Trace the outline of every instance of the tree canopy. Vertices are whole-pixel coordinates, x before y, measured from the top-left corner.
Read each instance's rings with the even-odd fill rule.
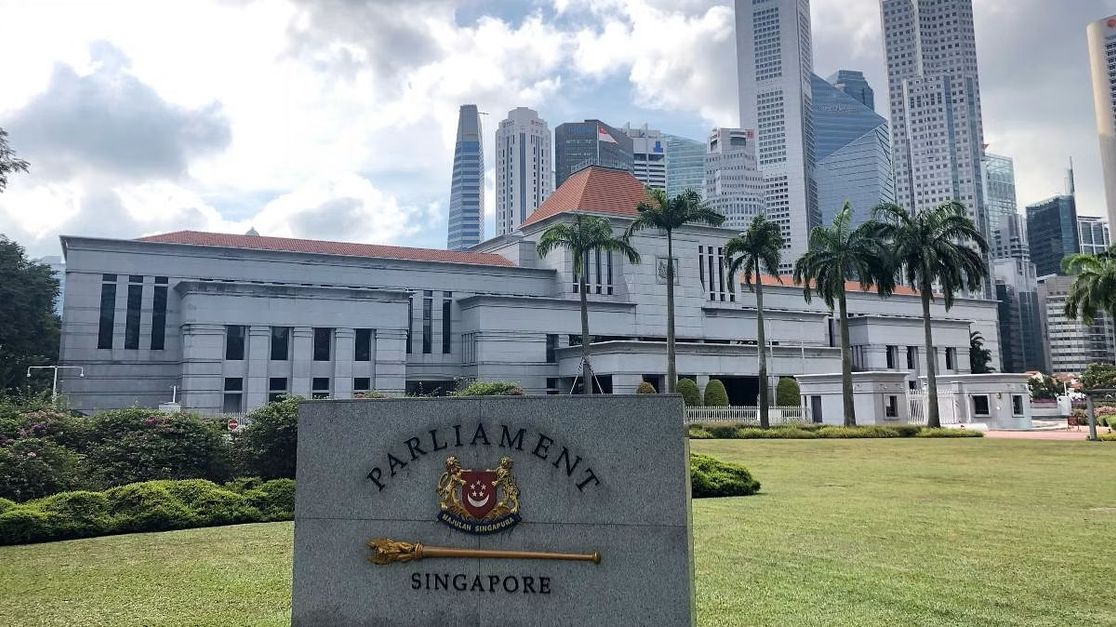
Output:
[[[26,161],[17,157],[15,151],[9,146],[7,138],[9,134],[2,128],[0,128],[0,192],[5,191],[8,181],[8,175],[17,172],[29,172],[30,164]]]
[[[59,284],[49,266],[29,260],[22,246],[0,234],[0,388],[13,393],[27,385],[26,372],[28,366],[50,364],[56,360],[59,342],[59,320],[53,309],[59,292]]]

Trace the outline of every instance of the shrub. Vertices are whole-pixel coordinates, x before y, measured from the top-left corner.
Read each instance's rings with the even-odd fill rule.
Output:
[[[382,399],[388,397],[384,394],[375,390],[370,390],[372,391],[356,392],[353,394],[353,398],[358,399]]]
[[[295,475],[297,439],[297,420],[298,406],[303,399],[289,395],[249,413],[249,425],[234,435],[233,443],[234,455],[243,474],[259,477],[264,479],[285,478],[293,479]]]
[[[115,525],[109,513],[108,499],[102,492],[74,491],[56,494],[33,502],[29,504],[47,515],[47,527],[44,531],[50,539],[78,538],[100,535],[109,532]]]
[[[893,425],[888,428],[895,430],[899,437],[915,437],[924,428],[917,425]]]
[[[249,504],[245,496],[239,493],[225,489],[209,481],[200,479],[178,481],[153,481],[146,484],[163,487],[174,498],[181,502],[189,512],[194,526],[210,526],[255,521],[259,520],[261,516],[260,512]]]
[[[0,448],[0,497],[20,501],[29,500],[62,491],[83,487],[85,483],[81,465],[82,457],[76,453],[47,439],[35,438],[24,438]]]
[[[9,403],[0,414],[0,446],[9,441],[30,438],[45,439],[78,452],[83,451],[87,444],[89,429],[88,420],[76,417],[50,407],[33,404],[23,407]]]
[[[731,439],[738,438],[737,432],[740,430],[740,426],[735,424],[724,424],[722,425],[715,425],[707,428],[712,437],[718,439]]]
[[[1109,432],[1111,433],[1098,434],[1098,439],[1101,441],[1116,441],[1116,432]]]
[[[161,482],[145,482],[116,487],[104,492],[109,501],[110,513],[116,520],[116,532],[157,531],[191,527],[196,522],[191,512],[182,501],[172,495]]]
[[[806,430],[795,427],[783,427],[764,429],[756,427],[741,428],[737,432],[736,437],[742,439],[814,439],[820,436],[814,431]]]
[[[650,383],[646,381],[641,381],[636,391],[639,394],[656,394],[657,392],[654,386]]]
[[[39,541],[49,538],[49,518],[47,514],[30,505],[21,505],[12,508],[0,514],[0,544],[7,545]]]
[[[691,439],[714,439],[713,435],[701,425],[691,425],[688,430],[688,437]],[[1,507],[0,511],[2,511]]]
[[[295,481],[288,479],[277,479],[265,482],[254,488],[244,492],[244,497],[247,503],[261,514],[261,521],[276,521],[293,519],[294,511]]]
[[[0,514],[15,506],[16,504],[15,502],[5,498],[0,498]]]
[[[705,406],[721,407],[730,405],[726,389],[721,381],[717,379],[711,379],[707,385],[705,391],[704,402]]]
[[[971,429],[933,428],[921,428],[915,437],[930,438],[955,438],[978,437],[983,437],[983,432]]]
[[[102,412],[90,420],[90,442],[87,461],[96,485],[105,487],[158,479],[204,478],[222,481],[229,476],[229,454],[224,424],[211,420],[204,420],[193,414],[165,414],[141,407]]]
[[[476,381],[468,385],[464,388],[455,392],[453,396],[477,396],[504,395],[521,396],[525,393],[523,389],[518,383],[507,381],[496,381],[488,382]]]
[[[776,405],[781,406],[799,406],[801,402],[800,391],[800,387],[795,379],[788,377],[781,377],[778,382],[776,389]]]
[[[818,437],[827,438],[872,438],[899,437],[899,433],[890,427],[880,426],[869,426],[847,427],[830,426],[816,431]]]
[[[708,455],[690,454],[691,490],[693,498],[701,498],[731,496],[745,496],[754,494],[759,491],[760,485],[743,465],[721,461]]]
[[[700,407],[702,404],[701,396],[696,383],[690,379],[681,379],[678,383],[677,389],[678,393],[682,395],[685,405],[689,407]]]

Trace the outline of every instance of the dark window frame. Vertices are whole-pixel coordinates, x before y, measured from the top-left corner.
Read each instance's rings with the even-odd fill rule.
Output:
[[[124,350],[138,350],[140,343],[140,332],[143,295],[143,277],[138,275],[130,275],[127,292],[124,343]]]
[[[293,330],[291,327],[270,327],[269,354],[269,361],[290,361],[291,343],[290,341]],[[281,346],[281,351],[276,350]],[[277,354],[282,355],[277,358]]]
[[[333,328],[314,327],[313,333],[312,360],[318,362],[327,362],[332,359],[333,349]]]
[[[243,361],[245,357],[246,345],[247,327],[243,325],[226,325],[225,344],[225,361]],[[233,330],[240,330],[238,333]]]
[[[373,334],[372,329],[366,328],[359,328],[354,330],[354,361],[359,362],[370,362],[372,353],[372,340]]]
[[[155,276],[152,303],[152,324],[150,340],[150,350],[165,350],[166,317],[169,292],[169,282],[168,277]]]
[[[99,319],[98,324],[98,349],[112,349],[115,319],[117,279],[116,275],[105,274],[102,278]]]

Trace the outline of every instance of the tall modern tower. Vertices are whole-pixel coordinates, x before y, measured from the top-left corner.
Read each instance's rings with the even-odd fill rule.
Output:
[[[894,185],[889,133],[887,121],[850,93],[813,74],[811,80],[813,117],[815,130],[816,180],[819,206],[823,222],[830,222],[847,201],[851,205],[855,223],[859,224],[869,219],[872,209],[879,204],[895,202]],[[862,85],[853,92],[871,94],[871,89],[861,75]],[[853,72],[841,70],[849,75]]]
[[[1027,235],[1031,258],[1035,266],[1038,277],[1054,274],[1064,274],[1061,265],[1063,258],[1080,251],[1079,228],[1075,198],[1071,195],[1060,195],[1026,207]]]
[[[551,137],[549,128],[545,120],[540,119],[536,111],[523,107],[510,110],[507,118],[499,123],[495,141],[495,178],[496,235],[502,235],[514,231],[546,198],[552,190]]]
[[[834,87],[854,99],[860,102],[869,109],[875,110],[874,90],[872,89],[861,71],[847,70],[840,70],[824,80]]]
[[[703,142],[668,134],[663,134],[663,139],[666,149],[666,169],[667,185],[666,189],[668,197],[674,197],[689,188],[700,193],[704,191],[705,164],[706,146]]]
[[[460,106],[457,135],[451,183],[447,247],[451,250],[462,250],[473,246],[483,241],[484,169],[481,128],[477,106],[470,104]]]
[[[1080,252],[1085,254],[1096,255],[1108,249],[1111,244],[1108,224],[1104,218],[1093,216],[1079,216],[1077,218],[1078,223],[1079,245]]]
[[[990,235],[989,244],[992,249],[993,258],[1012,257],[1012,234],[1018,225],[1012,223],[1018,221],[1018,213],[1013,160],[1009,157],[985,153],[982,163],[982,173],[983,195],[986,203]]]
[[[766,181],[766,214],[781,226],[787,242],[783,256],[786,271],[806,249],[809,230],[821,222],[814,174],[815,160],[811,103],[812,51],[809,0],[735,0],[740,120],[740,127],[756,129],[758,166]]]
[[[555,190],[573,173],[590,165],[598,165],[606,167],[633,171],[633,140],[622,131],[595,119],[582,122],[563,123],[555,128],[555,185]]]
[[[723,227],[744,229],[754,216],[764,211],[765,197],[765,185],[763,175],[758,171],[755,144],[755,131],[748,129],[717,128],[712,131],[709,140],[709,148],[705,158],[705,181],[704,200],[709,207],[726,217]]]
[[[637,180],[649,187],[666,190],[667,181],[666,158],[666,145],[660,131],[649,128],[646,124],[642,127],[633,128],[630,123],[624,125],[623,131],[633,142],[633,174]]]
[[[1100,138],[1103,173],[1106,193],[1108,222],[1116,225],[1116,15],[1088,24],[1087,33],[1098,131]]]

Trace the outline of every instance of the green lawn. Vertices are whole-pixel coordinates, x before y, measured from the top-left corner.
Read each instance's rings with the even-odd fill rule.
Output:
[[[749,440],[693,442],[693,450],[745,463],[764,484],[759,497],[696,501],[694,511],[699,622],[704,625],[754,624],[883,625],[939,624],[1116,625],[1116,446],[1081,442],[889,439],[885,440]],[[0,549],[0,624],[282,624],[288,620],[291,524],[278,523],[111,537]]]

